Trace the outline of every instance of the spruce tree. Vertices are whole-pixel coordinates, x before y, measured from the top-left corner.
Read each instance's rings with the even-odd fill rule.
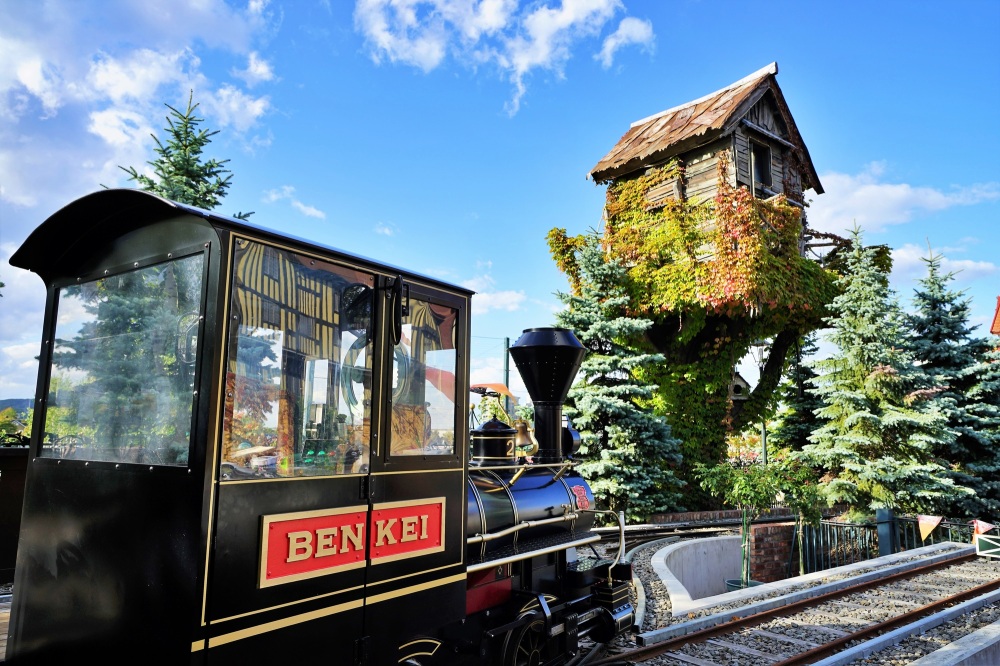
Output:
[[[635,379],[636,369],[662,362],[662,355],[643,352],[637,346],[642,334],[650,325],[650,321],[628,316],[626,312],[625,269],[618,260],[606,260],[598,235],[590,233],[577,251],[582,281],[574,294],[557,294],[568,308],[557,314],[557,325],[572,329],[589,352],[581,367],[582,378],[570,389],[565,413],[581,433],[580,472],[589,481],[599,503],[607,509],[624,512],[629,521],[646,521],[651,514],[675,509],[681,483],[670,470],[679,462],[678,444],[665,420],[640,405],[654,394],[655,387]]]
[[[121,167],[141,189],[171,200],[209,210],[215,209],[226,195],[231,182],[232,173],[224,167],[230,160],[203,159],[203,152],[219,130],[198,129],[204,119],[195,115],[198,104],[193,103],[193,91],[191,91],[185,112],[165,104],[170,112],[166,118],[168,126],[164,128],[168,136],[166,144],[153,134],[158,158],[147,163],[153,168],[155,178],[139,173],[135,167]],[[253,213],[238,213],[234,216],[239,219],[247,219]]]
[[[908,317],[910,347],[922,369],[932,380],[937,391],[932,400],[935,409],[944,415],[948,426],[957,436],[935,449],[934,454],[949,463],[949,474],[956,483],[977,489],[975,496],[957,495],[943,510],[950,518],[965,519],[1000,515],[1000,411],[996,403],[997,394],[989,391],[990,375],[997,371],[990,364],[982,363],[989,347],[985,340],[972,337],[975,327],[969,326],[970,300],[949,286],[955,274],[941,272],[941,256],[932,254],[924,259],[928,271],[914,295],[915,312]]]
[[[824,423],[816,414],[816,410],[821,407],[822,403],[812,390],[812,382],[817,375],[810,366],[810,358],[817,352],[816,335],[812,333],[805,337],[796,351],[792,362],[778,391],[778,409],[768,435],[771,443],[776,446],[798,451],[809,443],[809,436]]]
[[[936,513],[954,495],[973,491],[953,483],[944,465],[932,455],[952,437],[941,414],[936,412],[927,398],[935,392],[905,346],[903,314],[894,293],[889,287],[887,274],[877,267],[875,249],[863,247],[860,229],[853,231],[844,275],[837,281],[842,293],[830,304],[830,339],[838,349],[832,357],[814,362],[816,394],[824,403],[816,415],[828,421],[810,436],[810,442],[797,456],[820,471],[824,498],[831,504],[846,503],[850,513],[868,515],[880,507],[916,513]]]
[[[976,487],[977,495],[982,501],[982,507],[976,506],[972,510],[985,513],[989,522],[1000,520],[1000,439],[1000,347],[983,344],[978,361],[968,368],[965,372],[976,380],[967,393],[966,414],[978,423],[974,438],[979,443],[991,443],[992,448],[982,450],[982,456],[968,464],[969,472],[981,478],[981,484]],[[967,433],[961,432],[962,437]]]

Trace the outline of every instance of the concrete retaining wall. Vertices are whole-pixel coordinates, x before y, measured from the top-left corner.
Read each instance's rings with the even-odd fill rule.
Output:
[[[673,615],[678,615],[697,605],[695,600],[726,593],[725,579],[740,579],[741,549],[741,536],[724,536],[689,540],[670,545],[654,554],[651,565],[664,584],[670,597]]]

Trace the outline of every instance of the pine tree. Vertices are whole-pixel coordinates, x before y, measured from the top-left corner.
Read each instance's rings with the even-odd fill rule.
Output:
[[[998,371],[982,361],[989,348],[987,341],[971,337],[975,327],[969,327],[970,300],[948,286],[955,274],[941,272],[942,256],[933,254],[924,260],[928,270],[914,296],[915,313],[908,317],[910,346],[917,361],[939,391],[931,398],[935,409],[943,414],[956,437],[933,452],[949,463],[949,474],[955,483],[976,488],[977,494],[970,496],[958,495],[943,510],[949,517],[965,519],[1000,515],[1000,409],[996,403],[997,394],[988,391],[989,374]],[[985,379],[987,384],[973,391]]]
[[[812,390],[812,384],[816,374],[809,364],[809,359],[817,352],[816,335],[811,334],[805,337],[796,353],[783,381],[779,388],[777,397],[779,406],[772,426],[768,435],[773,445],[798,451],[809,443],[809,436],[825,422],[814,413],[823,405]]]
[[[147,163],[153,168],[155,179],[139,172],[133,167],[120,167],[144,190],[171,200],[209,210],[215,209],[226,195],[231,182],[231,172],[224,167],[230,160],[203,160],[203,152],[219,130],[209,131],[198,127],[205,120],[195,115],[198,104],[194,104],[191,91],[186,111],[182,112],[169,105],[165,105],[171,111],[166,118],[168,125],[165,129],[169,138],[165,144],[155,135],[157,159]],[[253,213],[238,213],[234,216],[239,219],[247,219]]]
[[[1000,519],[1000,443],[1000,346],[991,346],[987,344],[983,347],[976,363],[966,369],[966,373],[975,378],[975,382],[967,393],[966,413],[973,419],[978,420],[978,429],[975,434],[976,440],[984,443],[990,441],[992,448],[984,451],[982,457],[968,464],[969,471],[981,478],[981,485],[976,488],[977,494],[983,501],[982,509],[990,518],[990,522]]]
[[[601,505],[616,512],[624,512],[629,521],[646,521],[651,514],[674,509],[681,483],[670,469],[679,462],[678,444],[665,420],[639,405],[654,393],[655,387],[635,380],[635,369],[662,362],[662,355],[645,353],[635,346],[650,324],[649,320],[628,317],[624,309],[629,300],[624,291],[625,270],[618,260],[606,260],[597,234],[588,234],[578,253],[582,279],[578,295],[557,294],[568,307],[557,315],[557,325],[572,329],[589,352],[581,367],[582,378],[570,390],[565,411],[581,434],[580,472],[589,482]]]
[[[831,340],[838,349],[832,357],[814,362],[816,394],[824,403],[816,415],[828,421],[814,433],[798,456],[822,473],[822,492],[828,503],[847,503],[850,512],[868,515],[878,508],[891,508],[918,513],[934,513],[954,495],[972,493],[968,488],[955,485],[943,464],[932,457],[933,451],[946,444],[951,436],[941,415],[931,408],[929,398],[935,392],[906,348],[902,313],[885,273],[877,268],[874,249],[863,247],[860,229],[853,230],[845,275],[838,280],[841,292],[830,307]]]

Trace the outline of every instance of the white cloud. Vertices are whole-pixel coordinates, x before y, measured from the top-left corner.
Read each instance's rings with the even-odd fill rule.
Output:
[[[519,34],[507,42],[508,56],[508,66],[512,70],[511,78],[515,86],[515,95],[508,105],[508,111],[513,114],[517,112],[526,89],[525,78],[530,71],[536,68],[549,69],[562,76],[562,68],[571,56],[570,47],[579,39],[596,34],[621,6],[619,0],[564,0],[558,9],[542,6],[535,9],[523,19],[524,34]]]
[[[626,17],[621,21],[617,30],[612,34],[605,38],[600,53],[594,55],[595,59],[599,60],[605,69],[610,68],[613,63],[615,53],[623,47],[632,44],[643,46],[645,50],[650,51],[654,43],[654,35],[651,22],[630,17]]]
[[[307,205],[297,200],[293,200],[291,204],[294,208],[307,217],[311,217],[321,219],[326,219],[326,214],[320,210],[312,206]]]
[[[123,58],[114,58],[105,53],[96,53],[87,77],[90,97],[97,100],[107,99],[116,104],[127,100],[144,102],[155,97],[162,86],[187,80],[185,72],[199,68],[200,61],[191,51],[184,49],[173,52],[158,52],[144,48],[128,53]]]
[[[905,223],[922,214],[939,211],[957,206],[971,205],[1000,199],[1000,183],[994,182],[962,187],[953,187],[946,191],[929,187],[913,186],[908,184],[883,182],[884,163],[876,162],[867,166],[865,170],[856,175],[833,173],[821,175],[825,193],[817,196],[810,206],[808,214],[809,226],[817,231],[841,234],[857,225],[868,232],[878,232],[890,225]]]
[[[495,282],[491,275],[485,274],[466,281],[461,285],[477,293],[472,296],[471,311],[473,315],[486,313],[495,310],[501,310],[510,312],[519,310],[527,299],[524,291],[493,291]]]
[[[910,282],[925,277],[927,272],[927,258],[932,255],[941,257],[940,264],[941,273],[954,273],[956,280],[966,282],[998,273],[998,266],[992,262],[967,259],[954,259],[953,256],[968,251],[963,247],[934,248],[908,243],[892,251],[893,267],[893,274],[897,282],[905,281]]]
[[[418,0],[358,0],[354,12],[355,27],[364,34],[372,49],[371,56],[376,63],[380,63],[383,57],[394,63],[398,62],[417,67],[427,72],[437,67],[445,56],[448,37],[444,19],[437,7],[438,2],[423,3]],[[418,19],[418,9],[421,15]]]
[[[233,75],[243,80],[248,86],[252,87],[260,83],[272,81],[276,78],[273,68],[269,62],[260,57],[261,56],[256,51],[249,53],[247,69],[233,71]]]
[[[379,235],[390,236],[394,236],[396,233],[396,229],[395,225],[391,225],[386,223],[380,223],[382,222],[376,224],[375,229],[375,233]]]
[[[231,85],[224,85],[216,91],[205,94],[203,100],[202,105],[220,128],[232,127],[242,133],[248,131],[270,108],[270,99],[266,96],[255,98],[242,92]]]
[[[293,208],[306,216],[321,219],[325,219],[326,215],[323,211],[303,203],[294,196],[296,189],[292,186],[286,185],[277,189],[273,189],[266,192],[263,201],[266,203],[274,203],[280,201],[287,200]]]
[[[354,13],[355,28],[364,36],[373,61],[405,64],[429,72],[442,65],[450,53],[457,62],[470,65],[493,64],[514,85],[514,94],[507,104],[508,113],[515,114],[527,89],[527,78],[534,70],[547,70],[561,77],[574,49],[580,42],[598,35],[623,6],[621,0],[562,0],[558,2],[531,3],[520,9],[516,0],[357,0]],[[599,59],[609,64],[619,49],[631,44],[638,44],[649,50],[653,42],[652,25],[648,22],[626,17],[605,41]]]
[[[136,143],[152,143],[151,134],[153,129],[144,115],[122,108],[111,108],[91,113],[88,130],[113,147],[132,145]]]

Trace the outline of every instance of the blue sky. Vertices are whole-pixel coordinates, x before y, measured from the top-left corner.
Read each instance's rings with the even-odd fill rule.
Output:
[[[887,243],[895,252],[894,286],[907,307],[930,246],[972,300],[973,319],[985,336],[1000,290],[1000,39],[1000,0],[842,2],[662,0],[248,0],[175,0],[158,3],[123,0],[17,0],[0,3],[0,279],[7,285],[0,300],[0,399],[34,394],[44,298],[41,279],[8,265],[8,258],[35,226],[66,203],[102,186],[128,186],[118,165],[141,167],[153,157],[151,132],[161,136],[168,104],[183,107],[191,89],[207,128],[219,129],[207,156],[229,159],[234,182],[220,212],[254,211],[253,222],[474,288],[472,381],[501,381],[504,338],[514,341],[525,327],[552,325],[566,283],[548,254],[544,235],[554,226],[576,233],[599,227],[605,191],[585,176],[634,121],[713,92],[775,61],[781,87],[827,193],[811,197],[810,224],[840,234],[857,222],[869,243]]]

